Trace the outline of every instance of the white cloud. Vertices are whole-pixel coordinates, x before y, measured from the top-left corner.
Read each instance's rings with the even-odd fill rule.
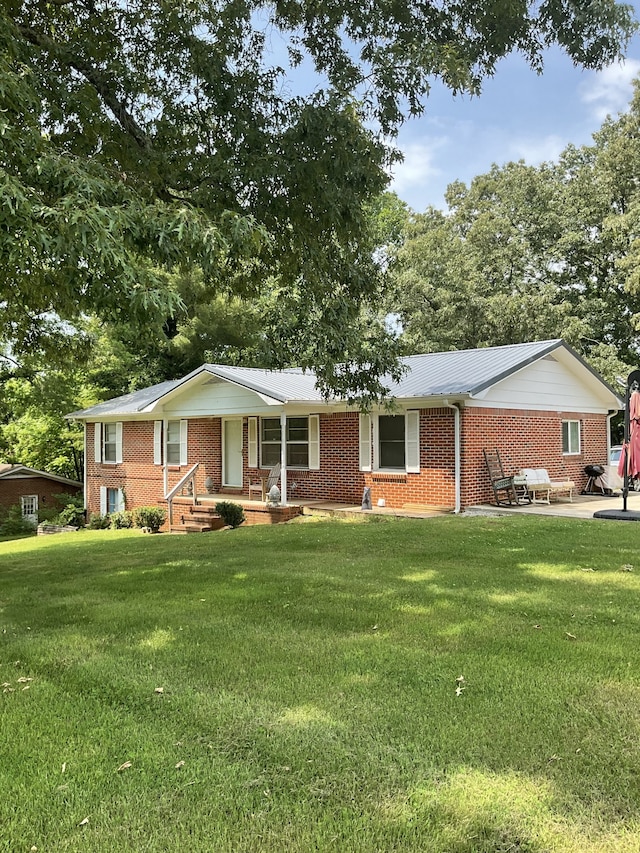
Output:
[[[615,115],[626,110],[633,93],[632,81],[640,72],[640,61],[628,59],[624,62],[612,65],[599,72],[595,72],[591,75],[589,80],[580,87],[581,100],[585,103],[591,105],[593,115],[600,123],[609,115]]]
[[[420,187],[428,184],[430,180],[441,175],[441,170],[435,166],[434,162],[436,153],[445,143],[445,139],[434,139],[427,143],[415,142],[402,145],[401,149],[404,155],[404,161],[394,164],[391,170],[392,183],[390,188],[401,196],[408,191],[414,191]]]
[[[523,159],[529,165],[538,165],[543,162],[556,161],[561,153],[567,147],[567,140],[555,134],[549,134],[538,139],[532,138],[512,140],[508,147],[510,159],[517,160]]]

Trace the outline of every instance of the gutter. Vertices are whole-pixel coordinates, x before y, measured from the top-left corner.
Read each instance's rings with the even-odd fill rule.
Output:
[[[608,464],[611,457],[611,419],[620,412],[618,410],[610,410],[609,414],[606,416],[607,428],[607,449],[606,464]]]
[[[461,510],[461,423],[460,408],[459,404],[452,404],[444,400],[444,405],[448,408],[454,410],[454,471],[455,493],[455,501],[454,514],[460,514]]]

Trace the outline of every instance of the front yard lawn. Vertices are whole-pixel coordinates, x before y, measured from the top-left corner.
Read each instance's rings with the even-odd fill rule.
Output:
[[[599,853],[640,851],[640,526],[628,523],[552,519],[479,517],[353,523],[324,522],[248,528],[196,536],[146,536],[136,531],[100,531],[0,542],[0,851],[21,851],[248,853],[294,851],[462,853]]]

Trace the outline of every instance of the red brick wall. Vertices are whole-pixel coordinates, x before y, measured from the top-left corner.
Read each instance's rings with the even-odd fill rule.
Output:
[[[607,416],[584,413],[567,413],[546,411],[466,408],[462,412],[461,420],[463,471],[461,490],[463,506],[492,501],[493,497],[483,457],[483,449],[498,448],[506,475],[515,473],[521,468],[546,468],[552,478],[567,478],[575,481],[577,492],[587,483],[583,468],[589,464],[607,464]],[[562,455],[562,420],[579,420],[581,424],[581,453],[577,455]]]
[[[383,498],[387,507],[401,508],[410,504],[453,508],[455,504],[454,462],[454,411],[445,408],[421,410],[421,473],[405,474],[359,471],[358,413],[320,414],[320,471],[288,471],[288,495],[290,503],[300,499],[360,504],[365,485],[370,487],[373,505]],[[461,411],[462,483],[461,488],[462,507],[492,500],[492,496],[482,453],[483,448],[499,448],[507,474],[522,467],[547,468],[552,477],[571,477],[580,490],[586,479],[583,470],[586,464],[604,463],[606,456],[606,417],[602,415],[467,408]],[[93,424],[87,424],[88,510],[98,514],[100,507],[99,487],[125,488],[127,508],[164,503],[163,468],[153,464],[153,421],[123,423],[123,462],[119,464],[96,464],[93,458]],[[205,492],[204,477],[211,476],[216,491],[221,490],[221,418],[189,419],[188,434],[188,466],[171,466],[168,482],[171,489],[195,462],[201,462],[196,483],[198,492]],[[562,419],[581,420],[581,455],[562,456]],[[248,494],[248,484],[267,474],[265,470],[248,468],[247,421],[245,417],[243,436],[243,467],[244,493]]]
[[[455,502],[455,491],[453,479],[454,431],[453,412],[447,408],[422,410],[421,415],[421,474],[406,474],[363,472],[359,470],[359,416],[356,412],[320,414],[320,471],[289,470],[287,474],[288,498],[292,503],[297,499],[327,501],[360,504],[365,486],[370,486],[373,504],[383,498],[387,507],[401,508],[408,504],[453,507]],[[249,482],[255,482],[268,471],[247,468],[247,424],[245,420],[244,444],[245,492]]]
[[[96,463],[94,456],[94,436],[95,424],[87,423],[87,506],[89,514],[100,512],[100,486],[125,489],[127,511],[141,506],[164,505],[164,490],[163,465],[154,465],[154,422],[123,422],[122,463]],[[168,474],[168,488],[173,487],[194,463],[201,462],[196,478],[197,492],[205,492],[204,480],[209,474],[219,488],[221,477],[221,455],[220,418],[189,419],[188,428],[188,464],[184,466],[170,466]]]
[[[25,495],[38,495],[39,510],[59,507],[60,503],[54,496],[65,494],[76,494],[81,491],[81,488],[66,484],[60,483],[41,477],[31,477],[29,478],[13,478],[0,480],[0,506],[7,507],[21,503],[21,497]]]

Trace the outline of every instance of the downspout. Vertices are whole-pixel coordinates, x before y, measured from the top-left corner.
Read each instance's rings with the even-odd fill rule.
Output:
[[[286,463],[287,459],[286,436],[286,414],[283,410],[280,415],[281,437],[281,471],[280,475],[281,487],[281,503],[283,506],[287,506],[287,472]]]
[[[458,515],[461,511],[461,433],[460,427],[461,422],[459,405],[445,402],[445,406],[454,411],[454,471],[455,493],[455,504],[454,513]]]
[[[618,415],[619,410],[611,410],[609,414],[606,416],[607,426],[607,446],[606,450],[607,454],[606,459],[606,463],[608,464],[611,457],[611,420],[617,413]]]

